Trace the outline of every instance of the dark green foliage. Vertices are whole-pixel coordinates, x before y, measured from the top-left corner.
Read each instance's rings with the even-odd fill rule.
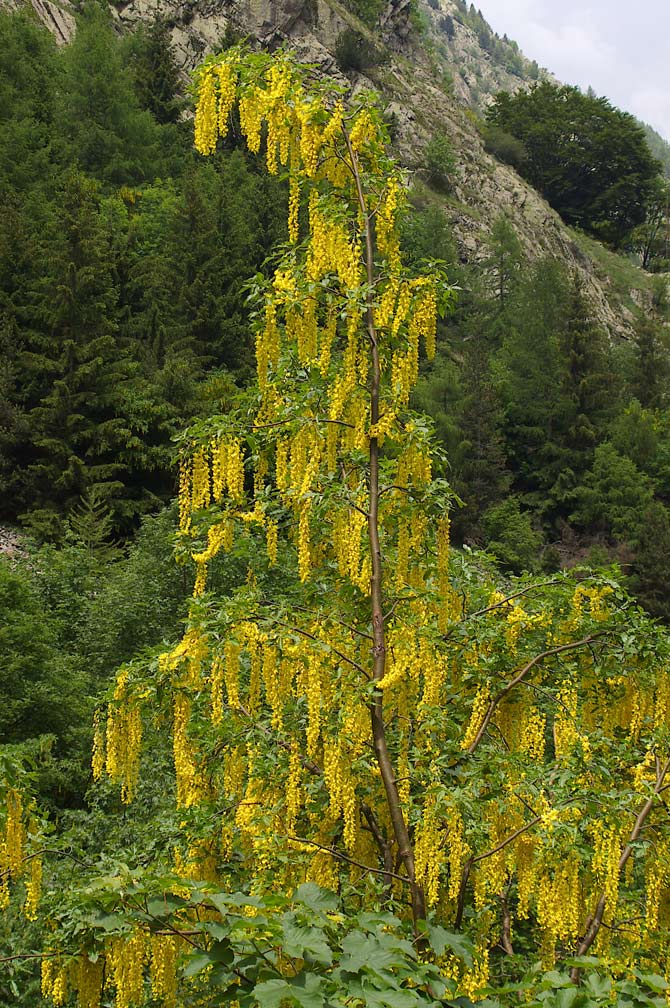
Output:
[[[558,87],[543,81],[529,92],[520,91],[513,95],[500,92],[487,114],[488,122],[513,135],[524,144],[526,155],[519,168],[525,178],[538,189],[567,222],[579,226],[617,247],[623,244],[634,227],[644,221],[660,166],[650,153],[643,132],[632,116],[616,109],[604,98],[591,97],[572,87]]]
[[[424,150],[424,163],[428,181],[434,188],[442,192],[448,191],[452,185],[456,164],[452,142],[445,133],[437,133],[429,140]]]
[[[15,743],[40,735],[51,735],[62,739],[81,717],[85,702],[82,692],[82,675],[76,678],[58,647],[58,635],[53,621],[45,610],[34,580],[29,571],[0,558],[0,610],[2,617],[0,628],[0,665],[3,671],[0,687],[0,736],[5,743]]]
[[[670,145],[667,140],[663,137],[647,123],[639,122],[643,130],[649,147],[653,155],[661,164],[663,168],[663,172],[666,177],[670,178]]]
[[[68,517],[66,539],[84,549],[98,562],[108,562],[118,557],[118,547],[112,540],[114,523],[112,511],[107,507],[96,490],[89,490],[78,505],[73,508]]]
[[[450,483],[464,505],[453,510],[452,523],[455,542],[487,548],[509,569],[548,569],[589,556],[597,563],[624,562],[639,586],[647,576],[650,603],[660,615],[660,574],[654,572],[651,547],[642,535],[644,511],[653,503],[665,508],[670,501],[670,421],[667,409],[668,354],[664,327],[650,319],[639,322],[636,341],[617,348],[592,318],[590,306],[579,283],[558,261],[547,258],[529,264],[509,218],[502,216],[493,223],[488,255],[474,268],[460,266],[445,230],[442,212],[424,196],[415,196],[415,207],[405,226],[405,243],[411,258],[444,258],[460,290],[456,309],[438,332],[439,359],[426,368],[414,395],[415,408],[429,412],[448,454]]]
[[[652,504],[653,488],[651,481],[638,468],[632,460],[619,453],[611,442],[603,442],[595,451],[594,463],[590,471],[586,474],[578,495],[578,503],[572,518],[578,526],[588,527],[608,538],[610,542],[615,540],[633,543],[639,538],[645,513]]]
[[[100,6],[93,4],[85,8],[72,43],[64,49],[62,58],[65,85],[56,108],[56,118],[62,143],[75,153],[81,169],[107,183],[136,185],[156,177],[169,168],[169,159],[165,158],[162,129],[148,110],[142,109],[135,90],[132,72],[125,64],[121,46],[113,30],[110,19]]]
[[[370,28],[375,27],[384,8],[384,4],[383,0],[348,0],[347,6],[362,22]]]
[[[366,36],[352,28],[346,28],[337,38],[335,48],[335,57],[340,70],[361,72],[367,68],[378,65],[382,59],[382,55],[378,49]]]
[[[521,245],[508,217],[502,215],[494,221],[489,240],[490,255],[484,260],[482,264],[497,299],[499,310],[503,310],[516,289],[516,285],[519,278],[523,258]]]
[[[174,493],[172,438],[196,415],[211,408],[214,385],[203,384],[211,372],[222,387],[230,385],[229,371],[243,382],[252,369],[253,355],[244,282],[260,269],[272,246],[285,239],[285,187],[229,145],[213,164],[192,158],[190,128],[175,124],[177,78],[165,23],[157,22],[129,39],[118,39],[103,9],[94,5],[84,11],[74,43],[57,51],[47,31],[21,15],[1,15],[4,47],[0,55],[0,193],[3,197],[3,226],[0,232],[0,517],[15,521],[20,514],[39,538],[58,539],[67,532],[66,518],[90,490],[112,510],[115,534],[130,535],[143,513],[161,507]],[[147,74],[154,76],[150,91],[141,86]]]
[[[142,24],[131,38],[130,43],[133,60],[135,90],[141,107],[151,112],[158,123],[165,124],[177,122],[183,102],[180,97],[181,85],[178,68],[174,57],[168,23],[157,15],[149,25]]]
[[[531,514],[521,510],[519,500],[514,497],[507,497],[504,501],[490,508],[483,516],[483,525],[488,550],[507,568],[516,572],[534,570],[538,563],[538,552],[543,541],[543,535],[533,528]]]
[[[663,407],[668,401],[668,380],[670,376],[670,361],[668,355],[668,348],[663,338],[661,327],[650,318],[643,318],[638,323],[636,333],[634,366],[631,383],[632,391],[643,406],[652,408]]]
[[[631,588],[643,606],[653,615],[661,618],[666,621],[670,620],[670,600],[668,589],[670,582],[670,516],[666,507],[659,500],[653,500],[641,516],[640,526],[635,544],[635,558],[630,582]]]
[[[468,342],[464,348],[463,373],[463,397],[457,407],[458,440],[452,463],[454,488],[465,504],[464,510],[456,511],[453,523],[457,539],[467,539],[481,544],[486,542],[490,529],[484,513],[505,499],[513,479],[507,461],[507,450],[504,434],[504,414],[501,400],[492,380],[489,362],[474,342]]]
[[[449,15],[447,15],[440,20],[440,27],[450,41],[455,37],[455,32],[454,19]]]
[[[497,126],[488,124],[483,127],[482,133],[484,141],[485,150],[501,161],[519,170],[523,164],[526,157],[526,150],[524,144],[512,134]]]
[[[639,255],[642,268],[655,271],[668,271],[670,260],[670,182],[659,177],[655,182],[648,204],[646,219],[631,232],[630,245]]]

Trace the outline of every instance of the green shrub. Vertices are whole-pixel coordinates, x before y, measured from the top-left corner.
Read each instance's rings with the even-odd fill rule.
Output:
[[[359,72],[367,68],[378,65],[382,59],[382,55],[379,49],[360,33],[349,27],[339,35],[336,41],[335,52],[336,61],[340,69],[344,71],[355,71]]]
[[[455,157],[451,140],[443,133],[436,133],[424,148],[424,163],[429,183],[435,188],[443,192],[447,191],[451,188],[456,165]]]
[[[508,164],[517,169],[521,166],[526,156],[526,150],[524,144],[511,134],[499,127],[488,125],[482,129],[485,150],[502,162]]]

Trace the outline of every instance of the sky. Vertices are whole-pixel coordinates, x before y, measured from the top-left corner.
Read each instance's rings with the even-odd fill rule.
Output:
[[[605,96],[616,106],[653,126],[666,140],[670,141],[670,0],[502,0],[473,0],[485,19],[500,36],[506,34],[518,43],[525,56],[551,71],[563,83],[577,85],[584,90],[591,85],[599,96]]]

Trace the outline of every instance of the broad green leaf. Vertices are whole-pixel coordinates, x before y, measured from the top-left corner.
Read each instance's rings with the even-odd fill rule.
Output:
[[[468,967],[472,967],[472,961],[473,947],[471,941],[464,935],[450,932],[438,925],[428,925],[428,932],[431,946],[438,956],[442,956],[447,949],[463,961]]]
[[[322,888],[315,883],[311,882],[301,884],[295,891],[294,899],[303,903],[311,909],[317,911],[333,911],[337,909],[338,903],[338,898],[336,894],[328,890]]]
[[[325,939],[322,931],[316,927],[304,926],[297,923],[293,914],[286,914],[283,921],[283,949],[286,954],[294,958],[313,960],[322,965],[328,966],[332,964],[333,956],[332,951]]]

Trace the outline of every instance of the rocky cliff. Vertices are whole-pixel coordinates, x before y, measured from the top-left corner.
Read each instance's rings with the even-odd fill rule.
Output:
[[[550,255],[562,258],[580,276],[595,315],[612,335],[629,335],[635,312],[649,310],[651,302],[649,280],[640,270],[628,269],[630,291],[622,299],[620,285],[615,291],[606,269],[600,268],[548,204],[509,167],[497,161],[485,151],[476,120],[491,96],[501,89],[514,90],[547,73],[528,61],[511,41],[494,36],[479,14],[458,0],[389,0],[372,30],[337,0],[118,0],[111,9],[121,31],[130,31],[139,23],[159,15],[167,21],[178,61],[185,77],[207,53],[221,47],[227,37],[244,36],[266,49],[288,45],[305,61],[339,80],[355,94],[358,89],[374,87],[383,97],[394,126],[394,139],[399,157],[410,172],[422,177],[424,145],[438,132],[450,139],[457,159],[450,192],[442,198],[443,210],[452,227],[462,260],[472,262],[487,254],[486,239],[493,221],[502,213],[508,214],[529,257]],[[74,7],[66,0],[30,0],[38,17],[46,23],[59,42],[67,42],[75,28]],[[337,46],[348,31],[371,53],[364,71],[342,73],[336,59]]]

